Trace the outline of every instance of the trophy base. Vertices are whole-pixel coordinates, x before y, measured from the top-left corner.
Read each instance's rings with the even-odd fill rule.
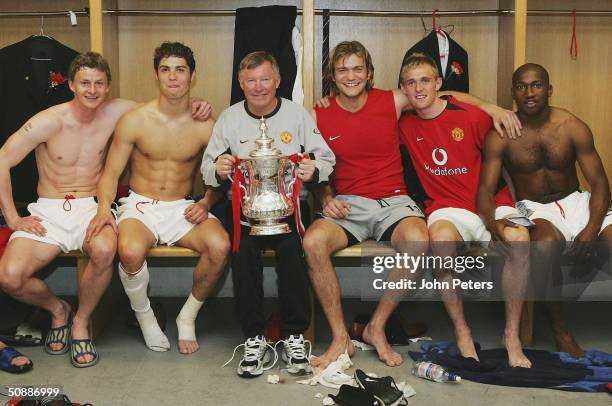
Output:
[[[287,234],[291,232],[290,226],[286,223],[278,223],[276,224],[260,224],[252,225],[251,228],[250,235],[261,236],[270,235]]]

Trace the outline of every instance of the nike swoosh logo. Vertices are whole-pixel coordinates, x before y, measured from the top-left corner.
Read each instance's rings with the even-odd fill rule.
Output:
[[[247,142],[249,141],[247,140],[241,140],[239,141],[242,145],[243,144]]]
[[[425,138],[418,138],[417,136],[416,141],[421,141]]]
[[[340,137],[341,136],[338,136],[334,137],[329,137],[329,140],[332,141]]]

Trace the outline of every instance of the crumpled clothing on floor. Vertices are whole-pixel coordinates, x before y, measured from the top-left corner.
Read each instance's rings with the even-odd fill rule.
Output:
[[[532,368],[509,368],[506,350],[502,348],[486,350],[481,350],[480,345],[476,343],[477,352],[480,362],[470,358],[464,358],[460,353],[455,343],[444,342],[420,344],[422,352],[409,351],[409,355],[416,361],[429,361],[443,366],[465,379],[481,383],[505,386],[547,388],[580,392],[594,392],[605,391],[606,384],[612,381],[612,354],[599,351],[586,351],[586,357],[580,360],[576,360],[566,353],[537,350],[525,349],[524,353],[532,363]]]
[[[339,356],[337,360],[329,364],[326,369],[314,368],[314,372],[312,377],[304,380],[297,381],[297,383],[313,386],[319,384],[330,388],[337,389],[343,384],[347,384],[352,386],[356,386],[355,380],[350,376],[344,373],[344,371],[350,368],[353,364],[347,352],[345,352]]]

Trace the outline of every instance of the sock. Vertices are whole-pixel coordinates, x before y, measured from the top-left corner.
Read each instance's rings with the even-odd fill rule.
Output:
[[[158,324],[152,309],[146,292],[149,280],[149,275],[146,260],[138,272],[134,274],[130,274],[126,272],[124,267],[120,262],[119,267],[119,275],[125,291],[130,301],[130,304],[135,313],[136,318],[140,326],[147,347],[154,351],[168,351],[170,347],[169,341],[160,328]]]
[[[200,301],[195,298],[191,292],[190,294],[176,319],[179,340],[183,340],[196,341],[195,326],[195,320],[200,309],[205,301]]]
[[[150,310],[150,302],[147,295],[147,289],[149,281],[149,273],[146,261],[145,261],[140,269],[134,274],[127,273],[123,265],[119,262],[119,275],[125,291],[130,301],[130,305],[135,312],[145,312]]]

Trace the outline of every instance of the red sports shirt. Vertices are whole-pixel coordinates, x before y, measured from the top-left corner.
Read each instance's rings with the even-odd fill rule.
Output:
[[[366,103],[358,112],[349,112],[340,107],[334,98],[330,98],[330,108],[316,108],[317,125],[325,140],[336,156],[336,164],[333,179],[333,185],[337,194],[360,196],[375,199],[407,194],[403,176],[403,167],[401,162],[400,145],[394,99],[392,91],[385,91],[373,88],[369,91]]]
[[[476,202],[485,136],[491,127],[491,121],[488,115],[474,106],[460,102],[449,96],[445,109],[440,115],[432,119],[423,119],[414,113],[404,114],[399,121],[401,140],[406,146],[412,158],[418,176],[429,198],[426,202],[426,215],[438,209],[450,207],[461,208],[477,213]],[[496,198],[498,206],[514,206],[510,191],[506,186],[498,194]]]

